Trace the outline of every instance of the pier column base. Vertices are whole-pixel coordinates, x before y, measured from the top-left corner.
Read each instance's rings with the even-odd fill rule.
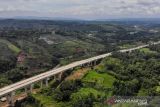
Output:
[[[25,92],[28,96],[28,94],[32,93],[32,92],[34,88],[34,84],[32,84],[30,85],[25,87],[24,90],[25,88]]]
[[[40,89],[44,88],[43,87],[43,81],[44,80],[40,81]]]
[[[58,79],[61,80],[62,78],[63,72],[62,72],[58,75]]]
[[[49,86],[48,82],[50,79],[51,78],[47,78],[46,77],[45,82],[47,88]]]
[[[11,93],[7,95],[7,101],[9,105],[9,107],[14,107],[14,98],[15,92],[11,92]]]
[[[54,80],[57,81],[55,80],[61,81],[63,74],[63,72],[60,73],[55,75],[54,76]]]
[[[34,88],[34,84],[31,84],[30,87],[30,92],[32,92]]]
[[[95,59],[94,64],[95,67],[97,65],[97,61]]]

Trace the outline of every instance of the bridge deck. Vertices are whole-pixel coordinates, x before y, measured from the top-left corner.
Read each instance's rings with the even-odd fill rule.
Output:
[[[55,75],[59,73],[63,72],[70,69],[84,64],[89,63],[96,60],[104,58],[108,56],[112,55],[112,53],[108,53],[106,54],[100,55],[98,56],[83,60],[74,62],[70,64],[60,67],[56,69],[54,69],[44,73],[38,75],[27,79],[21,81],[5,87],[0,89],[0,97],[4,96],[10,93],[19,89],[21,89],[34,83],[42,80]],[[120,52],[125,52],[134,50],[149,46],[150,45],[143,45],[135,48],[120,50]],[[159,44],[160,42],[155,42],[157,43],[153,43],[155,44]]]

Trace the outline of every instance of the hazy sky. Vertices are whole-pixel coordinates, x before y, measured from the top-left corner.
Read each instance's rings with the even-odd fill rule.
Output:
[[[118,18],[133,18],[133,17],[137,18],[142,17],[142,18],[147,17],[159,17],[160,15],[160,0],[0,0],[0,17],[6,17],[25,16],[29,16],[48,17],[56,17],[84,19],[99,19]]]

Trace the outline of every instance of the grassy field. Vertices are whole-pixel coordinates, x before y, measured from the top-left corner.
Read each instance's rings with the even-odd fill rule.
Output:
[[[136,47],[136,45],[127,44],[123,44],[125,45],[119,46],[120,49],[124,49]]]
[[[155,91],[160,92],[160,86],[157,86],[157,90]]]
[[[55,107],[54,105],[55,105],[55,102],[53,102],[53,100],[51,96],[46,96],[41,94],[35,94],[35,95],[32,95],[39,102],[38,104],[40,105],[43,105],[44,107]],[[58,105],[56,104],[56,105]],[[56,107],[57,107],[57,106]]]
[[[98,84],[103,86],[101,87],[111,88],[115,80],[116,79],[112,76],[106,73],[104,73],[100,74],[94,71],[90,71],[83,79],[82,81],[85,83],[86,82],[96,83],[98,86]]]
[[[15,53],[17,54],[22,50],[10,42],[6,40],[2,39],[0,39],[0,43],[6,44],[10,50],[11,50]]]
[[[103,92],[101,92],[92,88],[82,88],[77,92],[72,94],[71,99],[72,100],[81,100],[79,99],[85,98],[91,95],[92,94],[96,100],[97,99],[99,98],[97,97],[101,96],[101,97],[105,96],[105,93]]]
[[[144,53],[147,54],[154,54],[158,52],[154,51],[153,51],[148,48],[141,48],[143,49],[139,49],[139,51]]]

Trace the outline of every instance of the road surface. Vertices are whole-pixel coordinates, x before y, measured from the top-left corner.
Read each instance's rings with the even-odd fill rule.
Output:
[[[53,69],[49,71],[38,75],[21,81],[5,87],[0,89],[0,97],[2,97],[6,95],[19,89],[21,89],[25,87],[30,86],[30,85],[43,80],[55,75],[60,73],[78,66],[82,66],[81,65],[89,63],[97,60],[102,59],[108,56],[111,56],[112,54],[113,53],[108,53],[106,54],[105,54],[97,56],[87,59],[79,61],[77,61],[67,65],[54,69]],[[143,46],[139,46],[135,48],[120,50],[120,52],[126,52],[131,51],[142,48],[149,46],[150,45],[141,45]],[[157,43],[152,43],[155,44],[159,44],[160,42],[155,42]]]

